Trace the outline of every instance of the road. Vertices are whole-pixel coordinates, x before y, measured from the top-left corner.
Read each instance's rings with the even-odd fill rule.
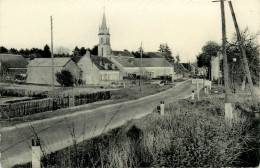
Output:
[[[87,110],[81,111],[71,114],[33,122],[20,124],[12,127],[2,128],[0,130],[2,140],[1,143],[1,164],[4,168],[12,166],[16,164],[26,163],[31,161],[31,151],[30,146],[32,137],[34,137],[36,132],[41,141],[42,145],[46,153],[48,153],[72,145],[72,139],[71,132],[74,127],[77,143],[93,136],[96,136],[110,129],[115,128],[123,124],[130,119],[143,117],[152,112],[159,104],[161,100],[164,100],[166,104],[186,97],[190,95],[192,90],[195,89],[195,85],[191,85],[191,81],[185,81],[166,91],[136,100],[110,105],[103,106],[93,110]],[[105,126],[107,130],[104,130]]]

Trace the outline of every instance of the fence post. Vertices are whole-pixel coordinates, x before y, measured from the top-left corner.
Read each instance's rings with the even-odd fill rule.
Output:
[[[197,79],[197,91],[198,101],[199,99],[199,83]]]
[[[233,119],[232,107],[231,103],[225,103],[225,119],[231,120],[232,119]]]
[[[194,90],[192,90],[191,99],[194,100]]]
[[[160,115],[163,116],[164,114],[164,101],[161,101],[160,104]]]
[[[32,168],[41,168],[41,156],[42,154],[40,146],[40,141],[37,137],[36,140],[34,137],[32,140]]]

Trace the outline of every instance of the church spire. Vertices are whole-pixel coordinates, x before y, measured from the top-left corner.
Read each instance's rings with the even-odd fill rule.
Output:
[[[100,27],[104,28],[107,28],[106,23],[105,11],[105,7],[104,6],[103,18],[102,22],[102,26]]]

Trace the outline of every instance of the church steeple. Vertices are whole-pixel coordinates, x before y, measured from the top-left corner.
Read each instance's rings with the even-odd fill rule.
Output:
[[[100,26],[99,27],[99,39],[98,52],[98,56],[102,56],[106,57],[111,54],[110,39],[109,29],[106,24],[106,20],[105,11],[104,9],[102,21],[102,25]]]
[[[110,35],[109,34],[109,30],[106,24],[106,18],[105,14],[105,10],[104,8],[102,23],[100,27],[99,28],[99,35],[102,34]]]
[[[105,9],[103,13],[102,26],[101,27],[105,29],[107,29],[106,22],[105,11]]]

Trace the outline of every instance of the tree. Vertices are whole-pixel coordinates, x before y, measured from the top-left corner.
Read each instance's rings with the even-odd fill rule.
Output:
[[[43,58],[51,58],[51,54],[49,46],[46,44],[44,47],[44,49],[41,56]]]
[[[60,55],[69,55],[70,51],[70,49],[63,47],[58,47],[56,50],[55,54]]]
[[[211,57],[216,57],[217,55],[218,50],[220,49],[220,45],[217,43],[212,41],[208,41],[202,48],[202,53],[200,53],[197,57],[197,63],[198,67],[205,67],[209,68],[210,66]]]
[[[95,45],[91,50],[91,52],[90,50],[91,55],[98,55],[98,45]]]
[[[78,56],[84,56],[85,55],[87,50],[83,47],[80,49],[80,55]]]
[[[13,48],[11,48],[8,52],[8,53],[13,54],[19,54],[18,50]]]
[[[260,80],[259,74],[260,70],[260,59],[259,57],[260,53],[259,49],[260,47],[256,39],[257,39],[257,34],[251,34],[247,28],[241,33],[248,62],[250,72],[252,79],[253,84],[258,85]],[[243,57],[237,39],[237,34],[234,34],[232,41],[229,44],[227,50],[228,59],[228,63],[231,69],[230,74],[230,80],[234,81],[237,84],[241,84],[246,81],[245,80],[246,73],[245,72],[243,62]],[[236,62],[232,62],[234,58],[236,58]]]
[[[72,52],[73,52],[73,56],[76,57],[76,56],[80,56],[80,49],[76,46]]]
[[[8,49],[4,48],[6,47],[1,46],[0,49],[0,53],[8,53]]]
[[[58,72],[55,74],[57,82],[62,86],[65,87],[73,86],[74,82],[75,84],[74,78],[70,71],[66,70],[62,70],[61,72]]]
[[[171,49],[169,48],[167,43],[165,44],[160,44],[159,49],[158,51],[162,54],[165,59],[172,64],[176,61],[175,60],[173,56],[172,55]]]

